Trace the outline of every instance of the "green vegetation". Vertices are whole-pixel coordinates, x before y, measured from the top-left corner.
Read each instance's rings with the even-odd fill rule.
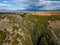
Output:
[[[6,33],[2,31],[0,31],[0,40],[5,40],[6,36]]]
[[[57,36],[58,37],[58,40],[60,38],[60,33],[59,33],[60,31],[59,30],[60,30],[60,28],[57,29],[53,29],[54,28],[47,25],[50,25],[50,23],[54,22],[54,23],[56,23],[56,21],[60,21],[60,16],[39,16],[34,14],[33,12],[32,13],[21,13],[21,14],[20,13],[16,13],[16,14],[15,13],[12,13],[11,14],[9,13],[5,15],[3,12],[2,15],[0,15],[0,45],[4,44],[4,43],[7,43],[10,44],[11,43],[12,45],[18,45],[19,44],[19,45],[57,45],[57,42],[50,29],[53,29],[54,32]],[[48,21],[52,21],[50,23]],[[18,14],[20,14],[18,15]]]
[[[23,25],[22,29],[23,28],[26,28],[30,35],[34,44],[35,45],[56,45],[56,43],[55,38],[54,40],[51,34],[51,32],[47,27],[49,26],[46,26],[50,24],[47,22],[53,18],[54,17],[47,17],[43,16],[31,15],[26,15],[25,18],[22,19],[21,25]],[[49,20],[49,18],[50,18],[50,19]],[[42,37],[41,38],[41,36],[42,36]],[[40,42],[39,43],[39,41],[40,41]]]
[[[19,41],[16,40],[12,42],[12,45],[18,45]]]

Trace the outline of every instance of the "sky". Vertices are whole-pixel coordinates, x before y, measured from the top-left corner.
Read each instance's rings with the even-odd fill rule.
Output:
[[[60,10],[60,0],[0,0],[0,10],[20,10],[20,11],[22,10],[25,11],[23,10],[27,11],[31,11],[44,10]]]

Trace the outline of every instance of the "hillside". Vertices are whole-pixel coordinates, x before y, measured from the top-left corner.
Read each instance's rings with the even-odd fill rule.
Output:
[[[60,24],[59,26],[60,22],[60,16],[57,16],[58,14],[55,16],[54,15],[50,16],[38,16],[38,14],[34,14],[33,12],[31,13],[22,13],[20,14],[19,12],[19,16],[17,13],[8,14],[10,13],[6,14],[8,13],[4,14],[6,13],[0,13],[0,45],[60,45],[60,32],[59,34],[60,30]]]

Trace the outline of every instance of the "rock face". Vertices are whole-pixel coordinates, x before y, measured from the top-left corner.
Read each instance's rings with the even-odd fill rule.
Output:
[[[19,16],[21,15],[14,15],[10,14],[12,15],[0,15],[0,45],[33,45],[32,42],[30,35],[26,32],[26,30],[21,29],[20,24],[20,23],[22,19],[23,18]]]

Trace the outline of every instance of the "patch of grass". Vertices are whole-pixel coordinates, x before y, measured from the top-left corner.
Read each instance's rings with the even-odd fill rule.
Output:
[[[23,37],[17,33],[16,35],[16,39],[17,38],[21,39]]]
[[[0,31],[0,40],[5,40],[6,36],[6,33],[2,31]]]
[[[6,39],[8,40],[5,40],[5,43],[10,43],[10,40]]]
[[[19,41],[15,40],[12,42],[12,45],[18,45],[19,43]]]

